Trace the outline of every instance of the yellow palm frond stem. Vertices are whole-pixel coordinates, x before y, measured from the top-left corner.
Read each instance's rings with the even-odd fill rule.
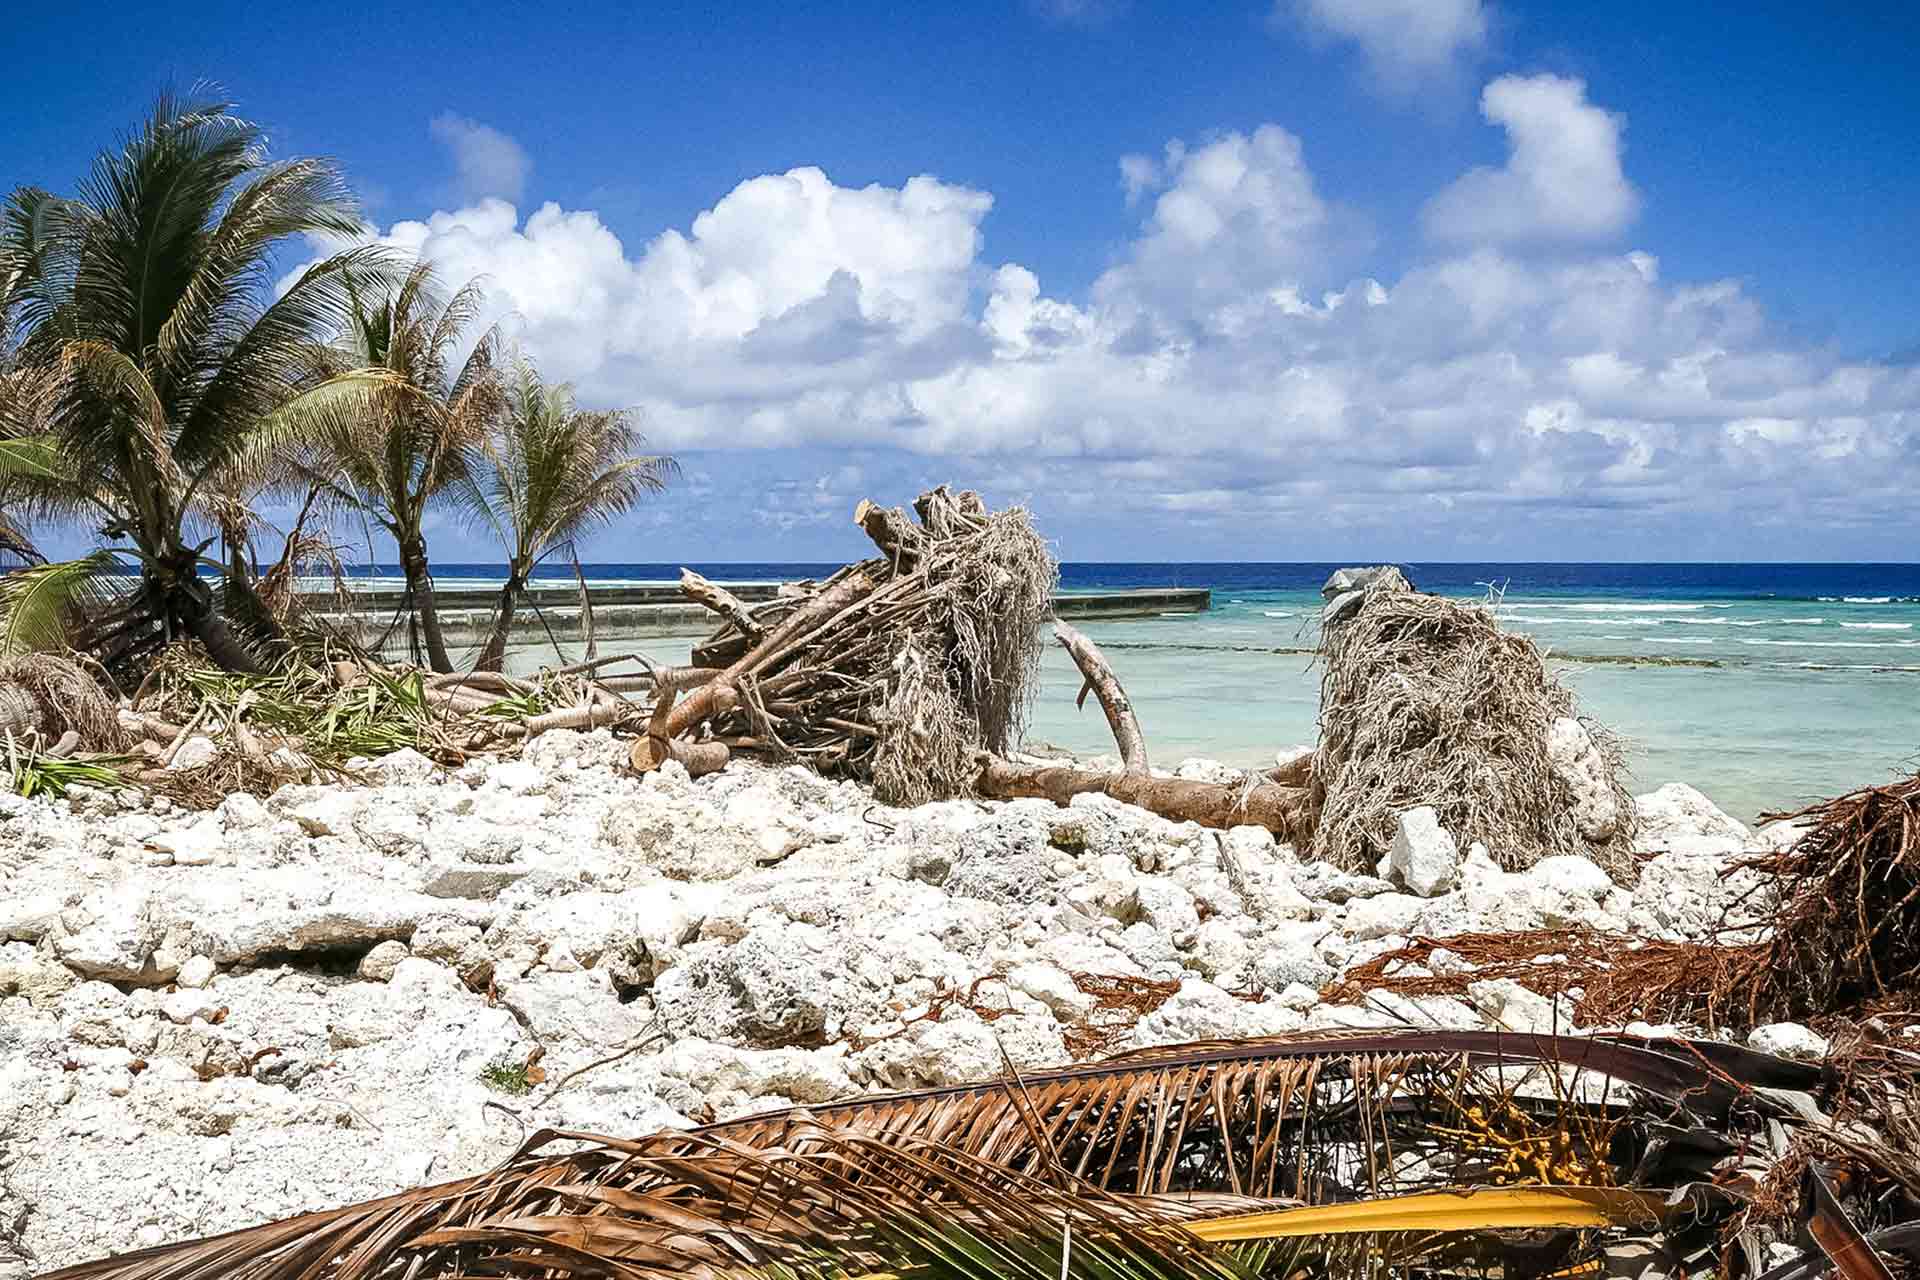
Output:
[[[1665,1214],[1665,1199],[1661,1193],[1628,1189],[1567,1186],[1533,1186],[1441,1191],[1231,1215],[1183,1223],[1182,1228],[1205,1242],[1222,1243],[1314,1236],[1414,1232],[1466,1232],[1499,1229],[1548,1228],[1596,1228],[1656,1224]]]

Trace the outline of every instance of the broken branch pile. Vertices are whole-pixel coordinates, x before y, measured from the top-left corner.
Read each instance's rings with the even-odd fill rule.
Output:
[[[1305,789],[1249,778],[1245,786],[1155,777],[1148,768],[1145,739],[1124,690],[1095,645],[1065,624],[1054,621],[1053,633],[1083,672],[1084,690],[1097,696],[1121,751],[1122,769],[1112,772],[1013,760],[1034,690],[1058,567],[1021,508],[989,514],[977,494],[941,487],[920,495],[914,515],[862,501],[853,517],[882,555],[844,568],[822,583],[788,583],[776,600],[752,609],[698,574],[682,573],[682,592],[720,617],[720,628],[692,651],[694,666],[652,673],[656,701],[648,735],[631,750],[632,766],[645,773],[672,759],[697,774],[724,767],[734,750],[806,762],[822,772],[871,783],[878,799],[903,806],[970,795],[1002,799],[1037,796],[1065,806],[1075,794],[1099,792],[1170,818],[1216,827],[1259,823],[1288,838],[1301,828]]]

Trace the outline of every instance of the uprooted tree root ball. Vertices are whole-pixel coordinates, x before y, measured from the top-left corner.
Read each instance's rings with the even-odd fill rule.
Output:
[[[870,783],[881,800],[905,805],[971,794],[981,752],[1004,752],[1019,741],[1033,693],[1058,566],[1022,508],[989,513],[977,494],[938,487],[915,503],[916,521],[901,510],[862,503],[855,516],[883,554],[846,567],[823,582],[789,584],[777,600],[750,610],[695,574],[683,578],[683,590],[728,619],[694,654],[696,667],[654,678],[655,687],[693,690],[634,751],[635,766],[646,769],[711,745],[806,762],[822,772]]]
[[[1322,649],[1321,736],[1313,767],[1316,856],[1354,872],[1371,872],[1392,843],[1399,813],[1418,806],[1433,806],[1441,824],[1463,844],[1478,841],[1512,870],[1554,854],[1586,855],[1618,880],[1628,872],[1634,808],[1624,782],[1617,747],[1605,733],[1588,726],[1613,802],[1611,820],[1583,830],[1567,786],[1552,765],[1548,744],[1556,721],[1575,716],[1575,698],[1551,675],[1532,639],[1502,630],[1492,607],[1414,592],[1392,583],[1368,587],[1355,609],[1327,627]]]

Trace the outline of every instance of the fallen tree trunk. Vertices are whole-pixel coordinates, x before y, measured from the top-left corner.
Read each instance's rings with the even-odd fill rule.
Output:
[[[1242,825],[1264,826],[1282,841],[1292,841],[1307,830],[1311,817],[1308,790],[1265,783],[1251,787],[1173,778],[1157,778],[1147,774],[1096,771],[1067,766],[1017,764],[985,756],[976,786],[981,797],[992,799],[1042,798],[1064,807],[1078,794],[1100,793],[1147,810],[1172,821],[1194,821],[1205,827],[1224,829]]]
[[[831,624],[846,609],[858,604],[875,590],[872,577],[856,571],[809,601],[713,680],[676,707],[666,727],[665,737],[680,737],[717,713],[722,691],[730,688],[741,678],[752,675],[786,655],[809,636]]]
[[[686,769],[690,777],[698,777],[724,768],[731,758],[731,748],[719,740],[694,743],[671,736],[668,729],[674,704],[683,685],[664,672],[656,687],[656,695],[647,735],[635,741],[629,755],[631,767],[641,774],[653,772],[669,760],[677,761]],[[683,683],[687,687],[697,687],[705,682],[688,679]],[[700,673],[683,668],[678,671],[689,677]]]
[[[680,763],[691,777],[698,777],[721,770],[731,761],[731,751],[727,744],[719,741],[692,743],[676,739],[644,737],[635,740],[630,752],[630,764],[635,771],[643,774],[653,772],[669,759]]]
[[[1090,690],[1101,704],[1124,764],[1119,772],[1085,770],[1073,766],[1021,765],[984,754],[976,789],[986,799],[1043,798],[1065,807],[1078,794],[1101,793],[1175,821],[1191,821],[1220,830],[1240,825],[1261,825],[1288,842],[1311,829],[1310,789],[1265,782],[1250,785],[1155,777],[1149,772],[1144,734],[1123,687],[1099,648],[1075,629],[1055,619],[1055,635],[1072,656],[1085,682],[1078,698],[1081,706]]]

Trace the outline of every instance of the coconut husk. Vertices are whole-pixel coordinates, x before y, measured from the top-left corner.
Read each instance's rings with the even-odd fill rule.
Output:
[[[26,653],[0,661],[0,737],[8,733],[21,740],[31,737],[50,745],[71,731],[78,734],[78,749],[97,752],[112,752],[124,746],[124,737],[117,719],[116,706],[93,673],[71,659],[50,653]]]
[[[1603,839],[1588,839],[1576,822],[1571,793],[1550,762],[1547,740],[1556,720],[1577,715],[1574,695],[1553,677],[1532,639],[1503,630],[1491,606],[1405,590],[1399,574],[1383,574],[1359,593],[1339,596],[1344,612],[1323,634],[1319,743],[1312,770],[1316,819],[1314,854],[1352,872],[1372,872],[1391,845],[1401,811],[1429,805],[1461,846],[1480,841],[1503,866],[1520,870],[1551,854],[1583,854],[1619,880],[1630,874],[1634,810],[1615,741],[1591,721],[1584,721],[1601,753],[1618,817]]]

